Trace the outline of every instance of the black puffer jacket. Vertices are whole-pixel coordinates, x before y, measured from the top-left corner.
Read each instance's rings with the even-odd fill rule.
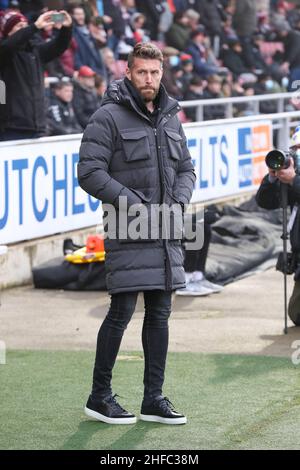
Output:
[[[0,125],[0,129],[26,130],[44,134],[46,125],[46,119],[44,89],[43,64],[52,60],[62,54],[67,47],[71,38],[72,28],[63,27],[54,39],[44,43],[37,33],[39,31],[34,24],[33,24],[18,31],[14,34],[0,41],[0,75],[6,86],[6,101],[4,117]]]
[[[90,194],[106,203],[117,206],[118,196],[128,196],[128,205],[144,202],[149,210],[150,204],[159,204],[163,202],[169,206],[177,202],[188,203],[192,194],[195,176],[182,127],[176,115],[180,108],[176,100],[168,97],[161,84],[159,106],[161,110],[158,115],[156,124],[152,124],[152,120],[139,104],[131,89],[130,82],[126,79],[111,84],[98,111],[93,115],[84,133],[80,150],[80,159],[78,167],[78,177],[80,186]],[[180,240],[146,240],[134,241],[105,239],[107,286],[110,293],[159,289],[172,290],[185,286],[185,279],[183,265],[183,254]]]
[[[83,130],[76,117],[72,103],[68,103],[64,102],[58,98],[54,98],[51,103],[48,109],[47,116],[47,135],[65,135],[72,134],[81,133]]]

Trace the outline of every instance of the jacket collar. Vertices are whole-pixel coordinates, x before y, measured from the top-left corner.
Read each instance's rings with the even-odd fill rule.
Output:
[[[138,92],[127,78],[112,82],[105,94],[102,102],[102,106],[113,102],[133,110],[143,118],[150,122],[149,113],[144,103],[142,98]],[[168,95],[163,84],[161,83],[158,95],[156,100],[159,112],[157,122],[160,122],[163,118],[167,117],[168,119],[172,117],[181,109],[177,100],[170,97]]]

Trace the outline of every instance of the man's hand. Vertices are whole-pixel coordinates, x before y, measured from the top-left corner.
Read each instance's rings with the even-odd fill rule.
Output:
[[[64,10],[56,11],[57,10],[52,10],[46,12],[39,16],[35,23],[35,26],[39,29],[43,29],[47,27],[51,26],[57,29],[61,29],[63,25],[65,27],[70,27],[72,23],[72,19],[70,15]],[[56,23],[52,21],[52,15],[57,13],[60,13],[64,15],[64,19],[63,22]]]
[[[70,27],[72,24],[72,19],[70,15],[64,10],[61,10],[56,13],[60,13],[64,15],[64,21],[61,23],[54,23],[54,28],[59,29],[64,26],[65,27]]]
[[[293,182],[296,175],[295,169],[294,166],[294,162],[293,158],[290,158],[290,164],[288,168],[280,170],[275,172],[275,176],[283,183],[290,184],[290,186]]]
[[[51,19],[53,13],[56,13],[53,11],[47,11],[39,16],[35,23],[34,22],[35,26],[39,29],[42,29],[46,27],[53,26],[54,24],[54,23]]]

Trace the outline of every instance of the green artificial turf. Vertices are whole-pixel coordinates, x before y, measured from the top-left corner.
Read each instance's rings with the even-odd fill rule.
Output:
[[[186,413],[189,424],[181,426],[169,426],[138,421],[136,425],[110,425],[88,420],[83,413],[83,407],[89,394],[94,356],[91,352],[8,351],[6,365],[0,365],[0,449],[103,449],[107,450],[142,449],[210,449],[283,448],[300,449],[300,366],[294,366],[289,359],[251,356],[206,355],[193,353],[170,353],[168,357],[167,374],[164,392],[174,403],[179,411]],[[142,397],[143,358],[141,353],[123,353],[115,366],[113,382],[114,391],[123,397],[118,400],[127,409],[138,414]]]

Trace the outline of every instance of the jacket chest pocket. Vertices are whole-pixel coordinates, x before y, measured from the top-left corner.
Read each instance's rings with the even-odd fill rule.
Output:
[[[124,153],[124,158],[126,162],[133,162],[141,160],[145,160],[150,158],[150,147],[147,132],[144,130],[139,130],[137,131],[122,131],[121,134]]]
[[[173,130],[167,129],[165,128],[168,149],[169,151],[169,155],[172,159],[176,161],[180,160],[182,154],[182,150],[181,145],[182,139],[181,135],[176,132]]]

